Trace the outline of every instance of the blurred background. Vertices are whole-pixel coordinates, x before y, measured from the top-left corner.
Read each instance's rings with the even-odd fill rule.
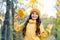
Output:
[[[23,40],[22,33],[20,32],[16,32],[13,27],[14,25],[14,15],[18,13],[18,9],[20,9],[24,10],[26,14],[23,19],[18,18],[20,19],[18,19],[19,23],[20,24],[25,21],[26,21],[32,8],[38,8],[39,9],[41,13],[41,17],[40,17],[42,21],[44,27],[46,30],[47,25],[52,22],[53,22],[54,26],[52,29],[50,37],[49,37],[45,40],[60,40],[60,0],[0,0],[0,40]]]

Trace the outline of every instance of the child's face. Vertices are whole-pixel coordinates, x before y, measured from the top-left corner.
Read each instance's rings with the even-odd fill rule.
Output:
[[[38,18],[38,14],[35,12],[34,11],[31,15],[32,19],[36,20]]]

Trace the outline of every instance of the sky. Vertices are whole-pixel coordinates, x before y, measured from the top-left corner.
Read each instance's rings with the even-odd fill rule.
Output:
[[[56,0],[39,0],[43,3],[44,7],[43,10],[42,8],[42,12],[47,14],[48,14],[48,18],[49,17],[51,16],[56,17],[56,13],[57,11],[55,7],[56,5]],[[44,12],[43,11],[44,10]]]

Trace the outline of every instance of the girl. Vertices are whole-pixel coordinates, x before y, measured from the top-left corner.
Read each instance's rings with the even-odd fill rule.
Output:
[[[19,25],[18,26],[18,22],[16,18],[14,21],[14,29],[18,32],[23,32],[23,34],[24,40],[44,40],[44,38],[46,38],[50,35],[50,31],[53,25],[52,23],[48,25],[47,29],[45,31],[43,27],[43,26],[39,17],[40,17],[40,11],[38,9],[34,8],[33,8],[30,14],[29,19],[28,18],[26,22]]]

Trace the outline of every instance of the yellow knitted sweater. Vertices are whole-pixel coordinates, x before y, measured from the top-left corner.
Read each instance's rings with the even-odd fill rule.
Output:
[[[43,40],[49,36],[50,34],[50,32],[51,28],[49,27],[48,26],[46,30],[44,30],[42,23],[40,26],[40,34],[36,35],[35,30],[36,32],[36,20],[34,20],[30,19],[26,27],[26,31],[25,35],[24,40]],[[24,32],[22,31],[24,27],[24,23],[23,23],[19,25],[18,26],[18,21],[16,19],[14,22],[14,29],[18,32]]]

